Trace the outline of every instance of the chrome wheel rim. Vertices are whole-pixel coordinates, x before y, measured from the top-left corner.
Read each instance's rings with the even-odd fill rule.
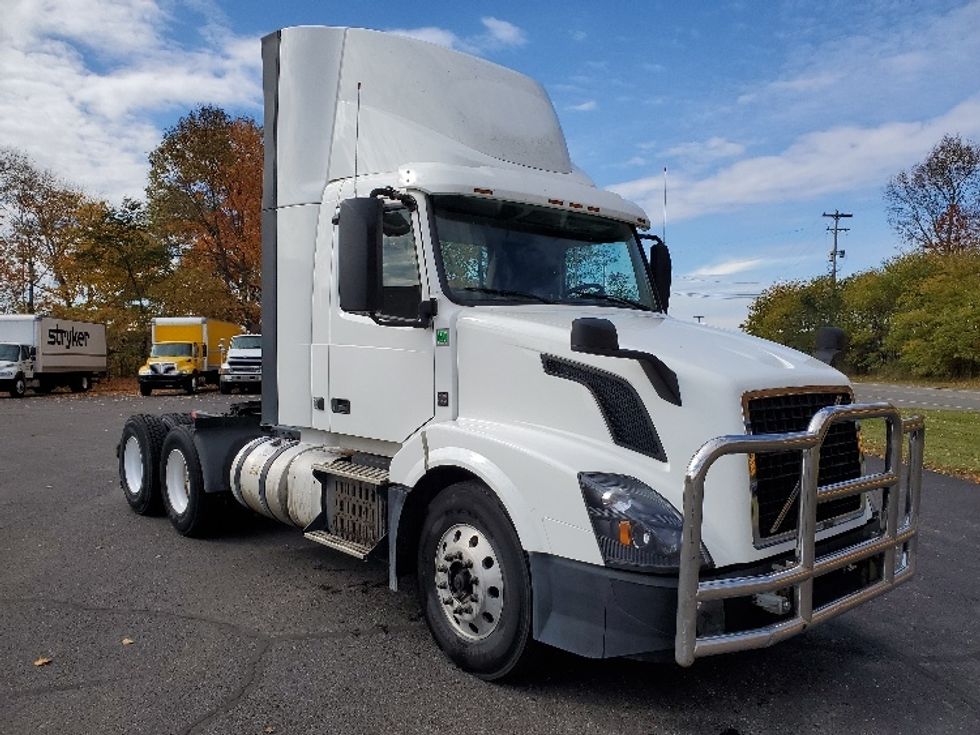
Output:
[[[137,436],[130,436],[126,441],[123,452],[123,466],[127,492],[133,496],[137,496],[141,489],[143,482],[143,467],[142,454]]]
[[[455,633],[467,641],[482,640],[494,632],[499,624],[504,604],[504,582],[497,554],[484,532],[468,524],[455,524],[444,533],[436,546],[434,583],[438,600],[445,616]]]
[[[189,505],[190,478],[185,457],[179,449],[172,449],[166,460],[166,491],[170,506],[177,515],[182,515]]]

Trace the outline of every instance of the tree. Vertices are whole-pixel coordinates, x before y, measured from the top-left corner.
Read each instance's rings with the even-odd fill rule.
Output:
[[[740,328],[751,334],[786,345],[807,353],[812,353],[816,329],[827,324],[835,310],[833,290],[829,275],[809,281],[793,281],[775,284],[763,291],[749,307],[748,317]]]
[[[0,304],[6,310],[34,312],[40,309],[71,308],[80,296],[73,257],[78,243],[78,216],[80,209],[90,201],[80,190],[58,181],[51,172],[37,167],[23,154],[10,149],[0,149]]]
[[[884,194],[888,211],[889,222],[906,244],[928,252],[936,252],[945,254],[980,248],[980,146],[964,140],[958,135],[944,135],[923,162],[899,173],[888,182]]]
[[[887,340],[888,346],[897,353],[900,364],[913,375],[924,377],[965,378],[980,376],[980,293],[974,284],[980,284],[980,252],[972,251],[931,258],[930,267],[908,288],[901,293]]]
[[[208,316],[231,319],[253,327],[259,323],[261,287],[261,241],[260,230],[263,151],[261,129],[248,117],[230,118],[221,108],[203,106],[179,120],[175,127],[167,131],[161,143],[149,156],[151,166],[147,195],[153,230],[165,241],[193,268],[211,274],[210,282],[219,284],[222,294],[212,294]],[[201,283],[201,273],[188,274],[189,280]],[[228,309],[225,313],[214,313],[216,308]]]

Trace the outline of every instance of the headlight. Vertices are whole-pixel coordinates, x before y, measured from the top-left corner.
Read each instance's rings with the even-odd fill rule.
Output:
[[[683,534],[683,517],[673,506],[649,486],[630,476],[608,473],[579,473],[579,479],[588,512],[606,566],[641,571],[676,573],[679,568]],[[707,551],[702,547],[702,565],[711,564]]]
[[[227,362],[223,362],[220,366],[219,371],[222,375],[223,374],[229,371],[230,367],[228,363]]]
[[[151,370],[148,366],[144,366],[139,369],[139,375],[143,376],[151,374]]]

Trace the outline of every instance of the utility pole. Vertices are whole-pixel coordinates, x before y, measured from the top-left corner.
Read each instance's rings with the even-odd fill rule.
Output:
[[[845,252],[838,250],[838,232],[848,232],[850,228],[843,228],[839,226],[839,220],[843,218],[849,218],[853,217],[853,213],[842,213],[835,209],[834,214],[824,212],[822,216],[834,219],[834,226],[826,228],[828,232],[833,232],[833,248],[830,259],[831,261],[832,288],[836,290],[837,276],[837,262],[839,257],[843,259]]]

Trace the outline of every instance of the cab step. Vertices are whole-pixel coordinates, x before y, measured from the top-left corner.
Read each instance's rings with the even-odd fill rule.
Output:
[[[304,533],[304,537],[317,543],[340,552],[354,557],[362,561],[366,559],[371,552],[373,547],[365,546],[354,541],[342,538],[326,531],[318,530]]]

